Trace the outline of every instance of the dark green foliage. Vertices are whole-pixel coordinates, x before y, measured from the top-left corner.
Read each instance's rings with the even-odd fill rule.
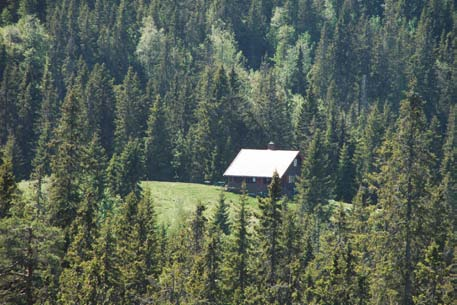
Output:
[[[258,292],[260,297],[265,299],[268,302],[274,302],[277,296],[277,292],[275,290],[275,286],[279,278],[280,267],[280,259],[282,255],[282,248],[280,243],[281,225],[283,221],[282,210],[280,199],[281,195],[281,186],[280,179],[276,171],[273,175],[271,183],[269,186],[269,193],[267,198],[259,202],[261,213],[259,220],[259,226],[258,230],[259,238],[259,248],[261,257],[257,271],[260,283],[265,291]]]
[[[88,118],[87,116],[89,132],[92,133],[98,133],[100,137],[102,146],[108,153],[112,152],[114,141],[114,128],[115,96],[113,90],[112,80],[108,71],[104,65],[98,65],[97,63],[94,67],[88,79],[85,96],[88,109]]]
[[[10,141],[5,147],[2,152],[2,158],[0,166],[0,219],[5,218],[10,215],[10,208],[17,198],[18,193],[16,181],[13,169],[13,153]]]
[[[62,116],[55,133],[55,154],[52,159],[51,168],[53,173],[51,177],[49,193],[49,208],[51,219],[51,223],[62,228],[69,226],[75,217],[80,199],[79,184],[81,176],[82,143],[82,136],[80,130],[82,127],[82,118],[80,112],[80,100],[75,94],[72,89],[67,95],[62,106]]]
[[[193,253],[201,253],[204,241],[204,236],[206,229],[207,219],[203,214],[206,209],[205,206],[199,203],[196,209],[194,217],[191,223],[192,245],[191,245]]]
[[[147,105],[144,99],[144,94],[141,89],[138,76],[132,67],[130,67],[124,79],[123,83],[116,88],[116,114],[115,121],[116,125],[115,136],[117,151],[119,151],[132,139],[141,137],[145,129],[147,116]]]
[[[170,168],[171,164],[169,151],[170,147],[170,139],[165,119],[164,106],[160,96],[156,96],[155,100],[150,112],[147,124],[148,126],[146,131],[145,146],[146,177],[150,180],[166,180],[171,178],[171,170]]]
[[[324,204],[331,197],[331,192],[329,189],[329,184],[330,178],[328,172],[328,153],[324,145],[321,131],[317,129],[314,134],[314,137],[307,150],[305,156],[302,166],[302,172],[299,181],[297,182],[298,194],[298,199],[303,211],[308,212],[312,212],[316,206]]]
[[[2,301],[6,304],[32,304],[50,302],[54,302],[56,297],[55,292],[55,281],[60,269],[62,235],[59,229],[48,225],[43,219],[38,219],[31,215],[27,217],[23,218],[15,216],[0,220],[0,293]]]
[[[235,240],[229,253],[228,258],[228,270],[229,288],[235,304],[244,304],[246,299],[247,289],[250,284],[251,274],[249,267],[249,255],[251,252],[250,239],[250,235],[248,232],[249,223],[248,222],[249,216],[246,207],[246,196],[245,192],[240,199],[240,205],[241,205],[238,218],[234,230]]]
[[[140,190],[139,182],[143,176],[144,170],[144,156],[142,147],[139,140],[131,140],[125,145],[124,149],[119,157],[118,161],[119,171],[118,176],[119,180],[118,180],[117,184],[119,188],[117,193],[123,197],[132,192],[138,193]]]
[[[225,235],[229,235],[230,233],[230,226],[228,212],[228,206],[225,200],[223,192],[222,194],[221,192],[220,196],[215,216],[214,221],[214,226],[221,230]]]
[[[379,200],[384,208],[387,237],[381,240],[382,244],[391,254],[398,253],[396,257],[389,255],[389,259],[380,263],[379,268],[383,268],[385,279],[389,287],[398,291],[398,298],[405,304],[412,304],[414,281],[413,273],[417,259],[424,242],[423,238],[427,231],[421,224],[429,217],[426,212],[430,209],[429,202],[429,191],[427,184],[430,178],[430,149],[427,144],[426,122],[423,110],[423,101],[412,92],[407,99],[402,102],[399,116],[396,127],[397,131],[391,140],[385,143],[390,146],[387,153],[389,157],[380,174],[379,179],[380,183]],[[400,240],[403,246],[399,248],[397,244]]]
[[[340,200],[346,202],[350,202],[355,195],[354,188],[354,169],[349,149],[347,144],[345,142],[342,147],[340,151],[337,172],[337,176],[336,197]]]
[[[0,247],[0,303],[11,304],[353,304],[455,304],[456,295],[457,162],[456,106],[457,96],[457,5],[452,0],[324,0],[179,0],[87,0],[8,0],[0,2]],[[271,140],[281,149],[299,149],[303,160],[296,196],[282,202],[280,188],[288,177],[274,176],[268,197],[249,207],[244,194],[239,205],[221,196],[220,201],[200,203],[192,216],[184,206],[174,221],[178,224],[169,229],[160,214],[168,208],[139,187],[141,179],[221,183],[224,171],[241,148],[263,148]]]

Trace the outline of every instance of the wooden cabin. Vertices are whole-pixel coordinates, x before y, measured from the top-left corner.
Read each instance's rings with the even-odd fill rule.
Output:
[[[295,194],[295,185],[296,179],[300,174],[300,170],[302,162],[302,158],[299,151],[285,150],[276,150],[274,144],[270,142],[267,149],[262,150],[256,149],[242,149],[224,173],[224,177],[228,178],[227,186],[227,190],[236,192],[240,192],[243,181],[245,181],[248,194],[256,195],[264,195],[268,194],[268,186],[271,182],[272,175],[276,171],[281,179],[282,185],[281,184],[283,195],[292,196]]]

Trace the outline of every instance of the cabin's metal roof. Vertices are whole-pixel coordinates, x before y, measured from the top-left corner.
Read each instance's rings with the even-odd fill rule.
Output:
[[[268,150],[242,149],[235,158],[225,172],[223,176],[253,177],[269,177],[271,178],[275,170],[278,172],[279,177],[282,177],[299,153],[299,151],[279,150]]]

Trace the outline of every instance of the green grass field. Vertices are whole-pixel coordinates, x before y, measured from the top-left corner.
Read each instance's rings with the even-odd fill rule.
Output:
[[[191,218],[193,213],[196,209],[197,203],[202,203],[207,208],[206,213],[207,218],[212,218],[219,199],[222,192],[226,201],[230,207],[230,219],[234,217],[239,209],[240,195],[225,191],[223,187],[209,185],[190,183],[170,182],[148,181],[143,181],[141,185],[144,191],[149,190],[157,213],[159,223],[167,227],[171,230],[175,229],[179,225],[186,225]],[[24,200],[32,200],[32,183],[29,181],[23,181],[19,183],[19,189],[22,191]],[[257,211],[258,203],[258,199],[253,197],[248,197],[248,209],[252,212]],[[338,206],[338,202],[331,200],[328,207],[332,210]],[[351,205],[343,203],[345,209],[350,209]],[[46,185],[43,190],[46,192]]]
[[[212,218],[219,199],[222,192],[230,208],[230,216],[233,217],[240,201],[240,195],[224,191],[223,187],[208,185],[190,183],[168,182],[144,181],[141,186],[145,191],[149,190],[157,212],[160,223],[173,228],[179,223],[184,224],[188,218],[189,220],[198,203],[200,202],[207,207],[207,216]],[[257,206],[257,199],[252,197],[248,197],[248,205],[251,210]]]

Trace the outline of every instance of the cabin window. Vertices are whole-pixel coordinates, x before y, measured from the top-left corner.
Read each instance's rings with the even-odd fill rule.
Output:
[[[288,177],[288,183],[294,183],[295,181],[295,176],[291,175],[289,176]]]
[[[271,178],[264,178],[264,184],[270,184],[271,182]]]
[[[256,178],[254,177],[250,177],[246,178],[246,183],[256,183]]]
[[[297,163],[297,159],[294,159],[293,162],[293,166],[296,167],[297,167],[298,161]]]

